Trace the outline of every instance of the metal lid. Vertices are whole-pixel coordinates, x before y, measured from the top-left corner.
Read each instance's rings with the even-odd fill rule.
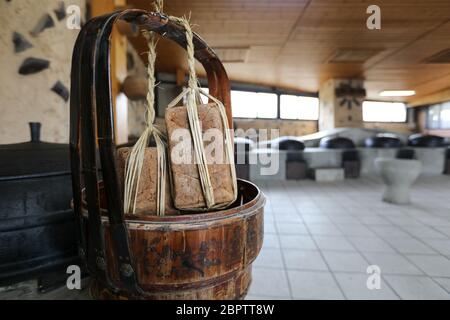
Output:
[[[27,142],[14,144],[0,145],[0,180],[5,180],[31,178],[53,175],[66,174],[70,173],[70,165],[69,146],[65,144],[49,143],[40,141],[40,135],[41,123],[29,123],[31,136],[31,141]]]

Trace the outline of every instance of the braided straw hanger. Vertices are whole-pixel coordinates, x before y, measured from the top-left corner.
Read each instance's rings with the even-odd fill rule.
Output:
[[[126,162],[124,196],[124,211],[127,213],[135,213],[136,207],[137,196],[144,159],[146,149],[152,135],[155,140],[157,151],[157,216],[165,216],[165,210],[167,165],[166,160],[167,159],[163,133],[154,125],[155,115],[155,110],[154,106],[155,98],[154,92],[156,80],[154,75],[155,73],[156,47],[157,41],[154,33],[145,31],[144,35],[147,40],[148,46],[148,64],[147,68],[148,78],[148,91],[146,99],[147,102],[146,106],[145,119],[146,127],[138,140],[132,149]],[[163,4],[163,0],[156,0],[154,4],[157,11],[162,13]]]
[[[169,19],[184,27],[186,33],[186,37],[189,73],[188,87],[168,105],[168,108],[175,107],[186,95],[186,106],[193,143],[195,162],[197,165],[202,189],[206,204],[207,209],[222,209],[234,202],[237,197],[237,181],[234,163],[233,148],[226,112],[223,103],[214,97],[208,94],[199,88],[195,68],[195,58],[194,56],[195,50],[193,42],[193,34],[189,23],[186,18],[169,17]],[[225,141],[225,154],[227,162],[230,166],[233,185],[233,200],[228,203],[220,204],[216,204],[214,197],[214,191],[212,186],[204,147],[200,120],[198,115],[197,104],[200,103],[199,95],[204,95],[216,104],[220,113],[223,125]]]

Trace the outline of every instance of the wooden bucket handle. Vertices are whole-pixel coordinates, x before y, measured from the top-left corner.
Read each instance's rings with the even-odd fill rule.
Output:
[[[195,49],[195,57],[203,66],[207,74],[208,86],[210,94],[222,101],[225,107],[230,128],[233,128],[231,103],[230,86],[229,80],[225,68],[217,55],[199,35],[194,33],[193,41]],[[126,10],[126,12],[122,19],[128,22],[134,23],[144,29],[158,33],[162,36],[172,40],[177,43],[186,50],[186,36],[184,28],[170,20],[167,16],[161,13],[148,12],[136,9]]]
[[[116,147],[114,135],[114,114],[111,89],[110,60],[110,41],[113,25],[119,18],[148,30],[156,32],[176,42],[186,49],[185,29],[168,19],[164,14],[135,9],[127,9],[91,19],[81,30],[76,42],[72,61],[70,117],[70,140],[72,179],[74,198],[74,210],[78,218],[81,256],[86,260],[89,271],[107,287],[114,291],[124,290],[134,294],[144,294],[137,281],[135,262],[129,246],[128,233],[124,217],[122,195],[116,168]],[[226,109],[229,123],[232,129],[230,89],[229,81],[225,69],[216,54],[198,35],[194,34],[195,58],[201,62],[207,73],[210,94],[223,102]],[[97,144],[104,183],[109,224],[109,239],[115,256],[113,261],[107,261],[102,223],[101,219],[99,183],[98,177],[100,170],[97,163]],[[84,177],[89,223],[85,226],[81,211],[82,206],[81,187],[82,176]],[[108,272],[107,262],[111,263],[118,271],[119,277],[113,281]],[[88,231],[86,236],[84,230]]]

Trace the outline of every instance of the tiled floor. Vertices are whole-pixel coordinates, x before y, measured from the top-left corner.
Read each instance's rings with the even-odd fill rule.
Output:
[[[450,203],[449,199],[450,177],[421,178],[414,186],[412,192],[413,204],[406,206],[391,205],[381,201],[382,184],[374,179],[347,180],[337,183],[318,183],[307,180],[296,182],[263,182],[258,184],[266,195],[264,246],[253,267],[253,281],[247,299],[450,299]],[[36,295],[34,283],[27,283],[17,289],[0,291],[0,299],[22,298],[29,299],[88,299],[87,290],[72,293],[63,288],[44,295]],[[375,264],[381,272],[380,289],[368,289],[368,284],[372,287],[377,284],[377,279],[367,272],[367,268]]]
[[[267,204],[265,210],[265,236],[263,249],[254,264],[253,273],[253,283],[247,299],[450,299],[450,203],[449,199],[450,177],[421,178],[412,188],[412,205],[402,206],[388,204],[381,201],[382,184],[376,179],[367,178],[331,183],[318,183],[311,181],[262,182],[258,184],[267,196]],[[368,289],[367,282],[374,278],[366,272],[369,265],[377,265],[381,272],[380,289]]]

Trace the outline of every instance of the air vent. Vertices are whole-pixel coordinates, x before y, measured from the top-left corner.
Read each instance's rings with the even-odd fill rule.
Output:
[[[328,63],[363,63],[381,51],[381,49],[375,49],[371,48],[367,49],[347,48],[339,48],[334,52],[328,60]]]
[[[441,64],[450,63],[450,49],[444,49],[436,54],[424,60],[425,63],[434,64]]]
[[[225,63],[243,63],[247,62],[250,50],[250,48],[248,47],[215,47],[214,50],[219,57],[222,62]]]

